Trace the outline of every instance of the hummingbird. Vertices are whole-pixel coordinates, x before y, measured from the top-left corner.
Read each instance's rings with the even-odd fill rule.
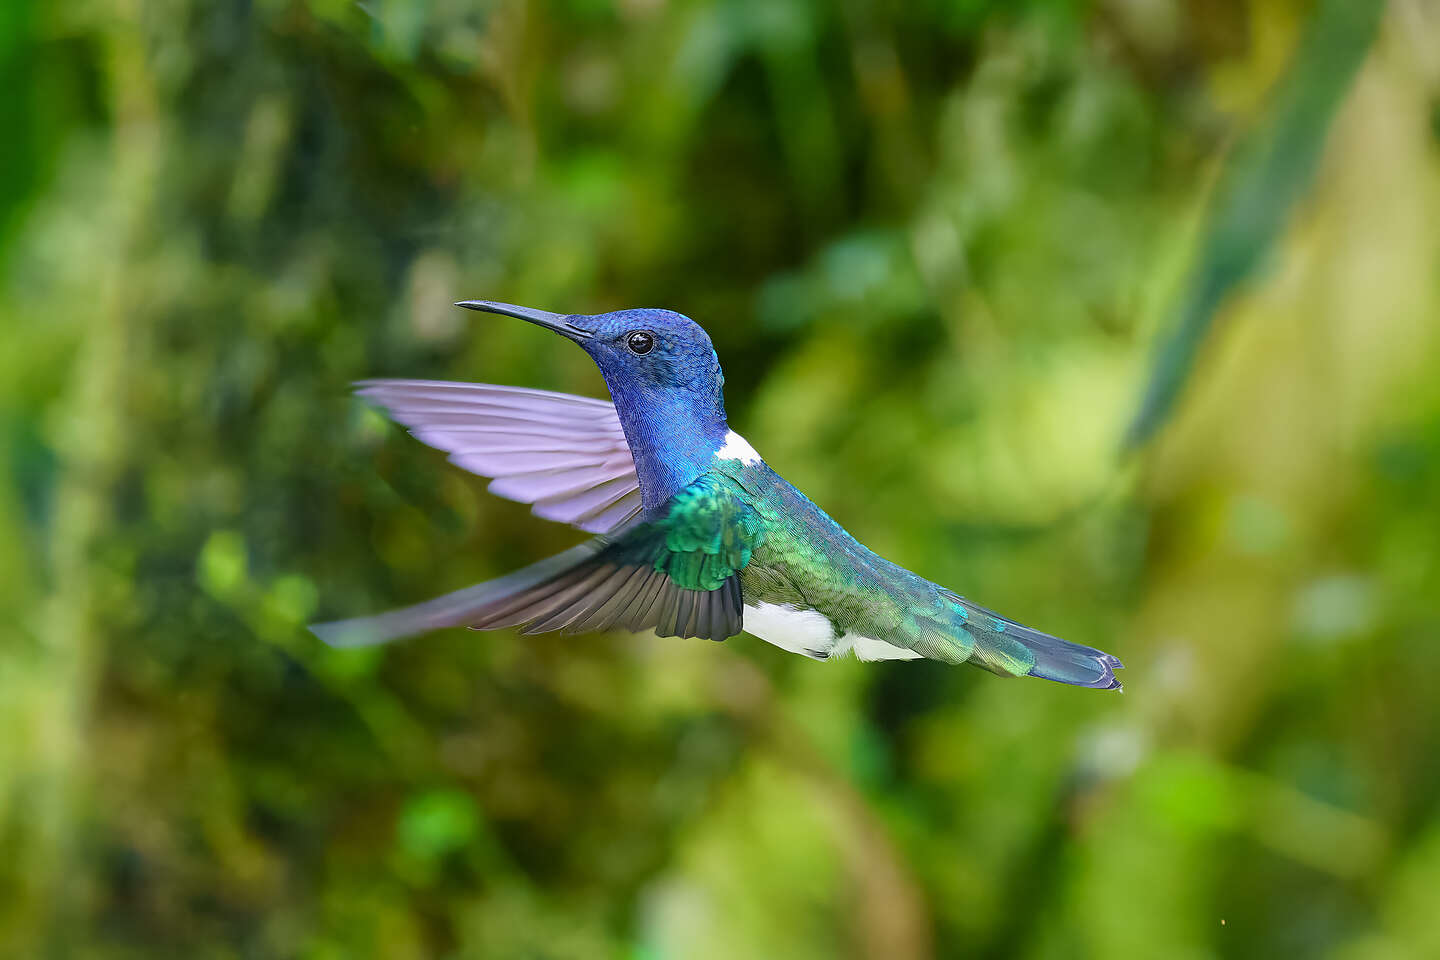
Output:
[[[455,306],[529,321],[580,345],[599,367],[613,402],[515,386],[399,379],[360,380],[356,392],[465,470],[491,479],[490,492],[526,504],[540,517],[570,524],[595,535],[589,541],[500,578],[378,615],[311,625],[312,632],[335,647],[374,644],[441,628],[464,626],[484,630],[519,627],[523,633],[651,630],[663,637],[726,639],[745,632],[785,650],[821,661],[850,654],[863,661],[930,659],[950,664],[969,663],[1005,677],[1034,677],[1096,689],[1120,689],[1116,656],[1026,627],[874,554],[779,474],[727,422],[721,365],[707,332],[692,319],[671,310],[644,308],[589,315],[566,315],[486,300],[466,300]]]

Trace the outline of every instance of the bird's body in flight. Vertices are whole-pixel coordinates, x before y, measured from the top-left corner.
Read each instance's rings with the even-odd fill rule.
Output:
[[[579,343],[600,366],[614,403],[517,387],[404,380],[365,381],[358,391],[467,470],[492,478],[492,493],[533,504],[535,513],[600,535],[589,542],[499,579],[379,616],[315,625],[315,633],[336,646],[376,643],[441,627],[522,628],[526,633],[625,629],[721,640],[745,631],[784,649],[820,660],[852,652],[859,660],[930,659],[956,664],[968,662],[1005,676],[1034,676],[1087,687],[1118,690],[1116,657],[1021,626],[872,553],[771,468],[726,422],[721,367],[705,330],[677,312],[647,309],[567,316],[487,301],[465,301],[460,306],[527,319]]]

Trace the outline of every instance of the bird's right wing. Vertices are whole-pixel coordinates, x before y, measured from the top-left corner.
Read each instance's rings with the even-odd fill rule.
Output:
[[[532,504],[534,514],[598,534],[614,530],[638,516],[642,505],[634,461],[613,403],[561,393],[500,385],[416,380],[368,380],[357,383],[357,393],[383,408],[422,442],[449,453],[451,462],[473,473],[493,479],[488,490],[505,498]]]
[[[760,518],[724,477],[704,475],[677,495],[653,519],[630,528],[613,540],[601,537],[502,578],[410,607],[371,617],[314,625],[310,629],[331,645],[350,646],[378,643],[428,630],[465,625],[481,630],[518,626],[526,633],[560,631],[571,633],[620,628],[635,631],[652,629],[661,636],[702,637],[721,641],[742,631],[743,601],[739,575],[764,537]]]

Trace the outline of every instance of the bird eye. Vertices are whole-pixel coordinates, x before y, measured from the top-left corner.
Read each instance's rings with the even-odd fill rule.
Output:
[[[646,331],[634,331],[627,337],[627,345],[631,352],[638,355],[648,354],[654,348],[654,338],[652,334]]]

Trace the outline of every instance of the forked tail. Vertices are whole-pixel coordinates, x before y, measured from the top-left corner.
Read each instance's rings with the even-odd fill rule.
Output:
[[[956,613],[960,642],[968,654],[968,662],[1003,676],[1032,676],[1068,684],[1099,689],[1123,689],[1113,670],[1124,668],[1119,659],[1098,649],[1066,641],[1022,625],[947,591],[941,592]]]

